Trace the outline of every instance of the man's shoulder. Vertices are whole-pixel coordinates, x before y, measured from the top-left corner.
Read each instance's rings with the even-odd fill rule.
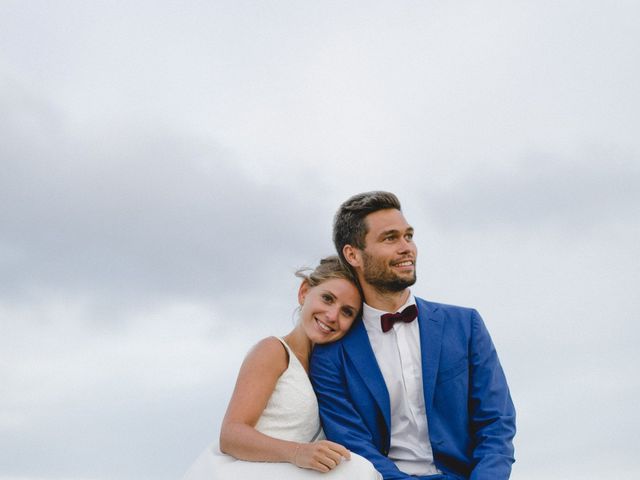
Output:
[[[444,326],[446,332],[460,331],[465,333],[466,335],[470,335],[472,330],[483,322],[480,315],[476,309],[469,307],[449,304],[429,301],[416,297],[419,318],[421,322],[432,320]]]
[[[477,314],[477,312],[474,308],[437,302],[427,300],[416,296],[415,297],[419,312],[423,309],[429,312],[441,312],[441,314],[450,315],[470,315]]]

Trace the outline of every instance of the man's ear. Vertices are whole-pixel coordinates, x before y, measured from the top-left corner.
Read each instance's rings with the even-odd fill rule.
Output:
[[[304,301],[308,292],[310,288],[310,286],[307,280],[303,280],[299,288],[298,295],[298,300],[301,307],[304,303]]]
[[[360,267],[362,263],[361,255],[361,251],[357,248],[348,244],[343,247],[343,254],[347,262],[354,268]]]

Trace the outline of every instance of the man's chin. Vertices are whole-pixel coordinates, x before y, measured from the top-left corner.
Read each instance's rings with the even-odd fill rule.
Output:
[[[416,276],[412,276],[411,278],[400,278],[392,279],[381,281],[369,282],[378,290],[382,292],[392,293],[396,293],[404,291],[407,288],[415,284],[416,282]]]

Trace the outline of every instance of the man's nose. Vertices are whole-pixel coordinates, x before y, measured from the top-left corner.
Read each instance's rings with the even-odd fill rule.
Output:
[[[401,253],[404,253],[409,251],[413,249],[414,248],[413,243],[411,240],[407,240],[407,239],[403,237],[398,244],[398,248]]]

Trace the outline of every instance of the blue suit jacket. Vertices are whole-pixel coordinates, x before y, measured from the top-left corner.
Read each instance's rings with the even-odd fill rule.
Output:
[[[424,395],[430,438],[436,466],[449,478],[479,480],[508,480],[514,460],[512,440],[515,434],[515,412],[504,374],[489,334],[479,314],[472,309],[428,302],[416,297],[419,322]],[[387,456],[390,439],[390,402],[387,389],[363,324],[360,319],[342,340],[331,344],[315,346],[311,359],[310,376],[319,401],[320,414],[326,436],[370,460],[386,480],[415,479],[399,470]]]

